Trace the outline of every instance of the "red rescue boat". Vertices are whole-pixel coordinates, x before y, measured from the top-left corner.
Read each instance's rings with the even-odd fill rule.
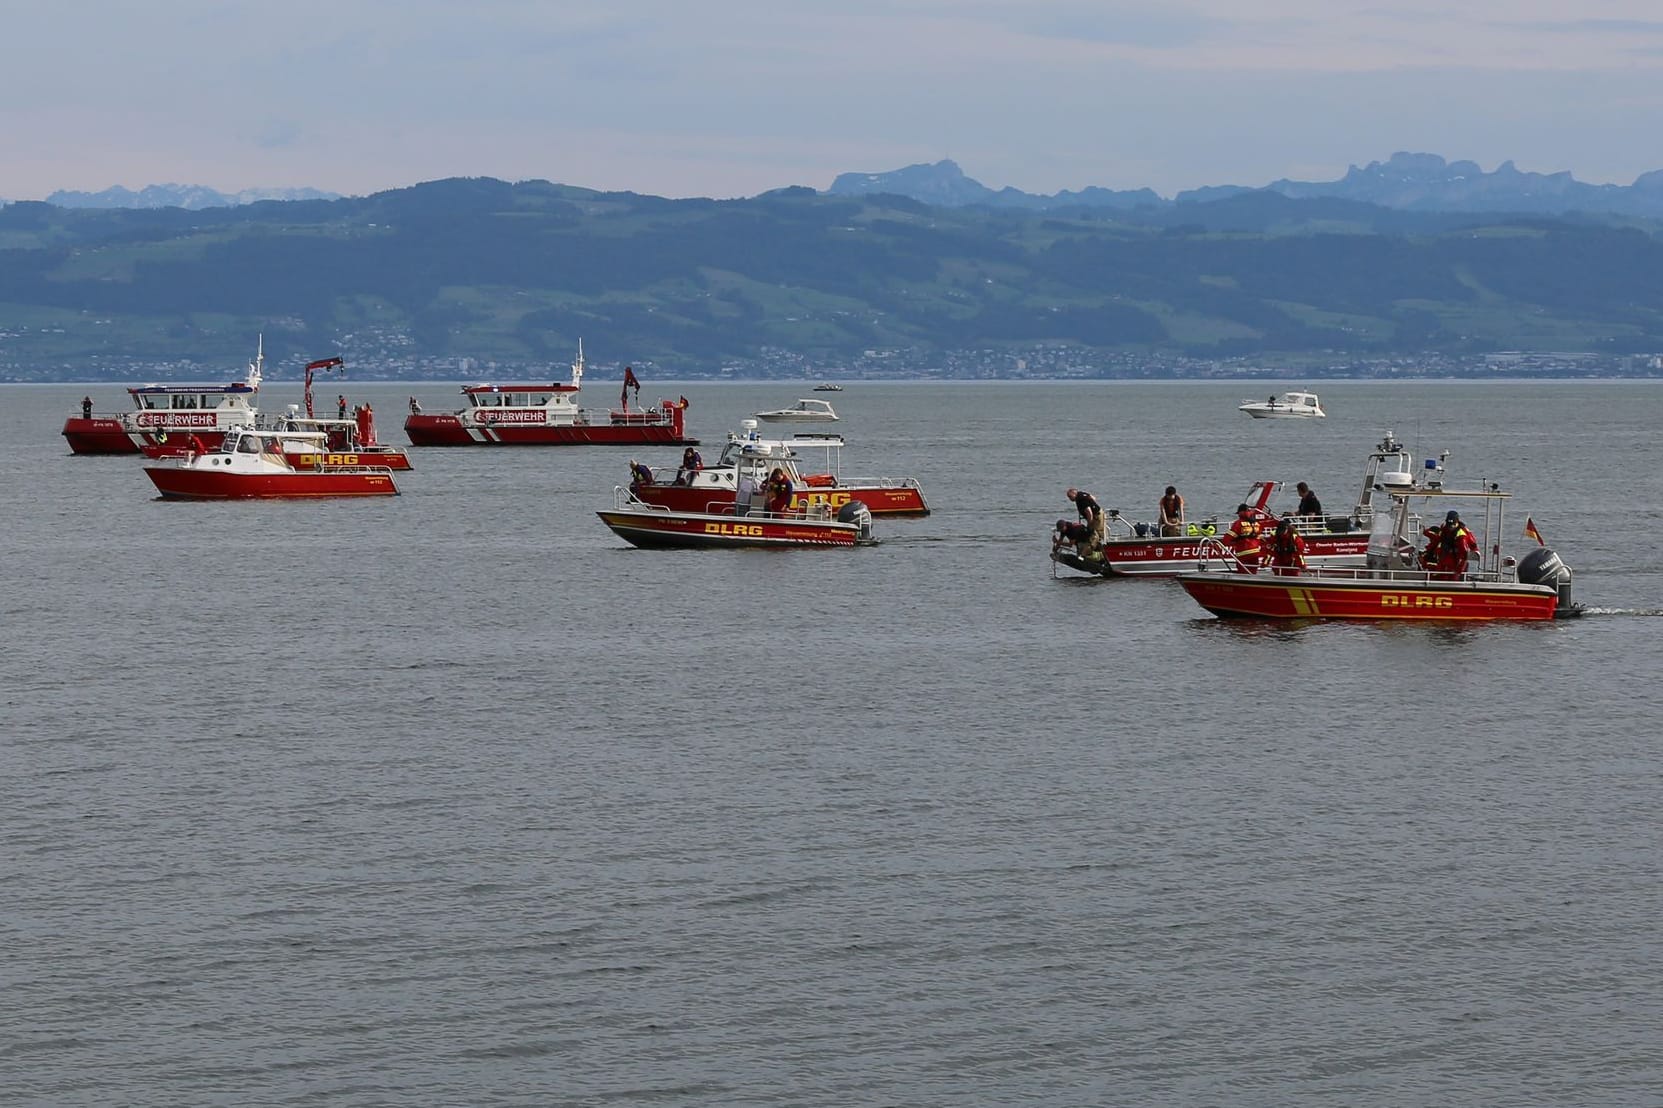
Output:
[[[1098,550],[1087,544],[1053,544],[1052,562],[1081,572],[1109,576],[1174,576],[1205,564],[1212,568],[1226,568],[1226,554],[1220,544],[1208,542],[1209,537],[1222,533],[1225,527],[1216,516],[1185,524],[1183,536],[1160,536],[1158,524],[1129,521],[1116,510],[1107,510],[1106,540]],[[1366,559],[1370,529],[1376,514],[1376,493],[1382,484],[1403,486],[1413,481],[1413,457],[1389,432],[1367,459],[1361,492],[1347,515],[1287,516],[1304,540],[1309,565],[1362,565]],[[1254,483],[1244,500],[1268,536],[1283,518],[1269,508],[1270,499],[1282,483],[1266,480]]]
[[[149,384],[128,388],[135,409],[118,416],[94,416],[89,398],[83,400],[83,417],[67,419],[62,432],[74,454],[130,454],[152,450],[163,453],[177,453],[186,448],[187,436],[194,434],[205,449],[217,448],[229,428],[255,425],[259,413],[253,402],[257,397],[264,366],[263,335],[245,378],[224,384]]]
[[[656,406],[630,408],[630,388],[639,396],[639,383],[630,367],[626,367],[621,407],[602,414],[580,409],[577,404],[584,367],[581,342],[568,383],[476,384],[461,389],[468,406],[454,413],[426,414],[414,404],[404,426],[411,443],[420,446],[485,445],[689,445],[699,441],[686,435],[684,423],[688,400],[660,400]]]
[[[835,512],[851,501],[861,501],[873,516],[925,516],[930,513],[916,477],[852,478],[840,474],[840,459],[845,440],[837,434],[800,434],[784,439],[762,439],[755,420],[746,419],[739,435],[730,432],[721,454],[712,465],[677,466],[674,470],[645,467],[654,479],[632,483],[631,492],[644,503],[681,511],[731,513],[739,490],[748,476],[758,486],[776,466],[784,471],[794,487],[788,508],[794,511],[823,505]],[[814,451],[824,451],[823,461],[810,473],[805,458]]]
[[[1309,567],[1299,570],[1253,572],[1237,563],[1180,574],[1176,580],[1203,607],[1221,617],[1273,619],[1489,621],[1542,621],[1582,614],[1570,600],[1571,571],[1542,541],[1533,521],[1527,521],[1526,534],[1536,538],[1539,546],[1517,561],[1502,552],[1504,501],[1511,495],[1490,484],[1472,491],[1449,490],[1437,478],[1408,488],[1382,486],[1394,502],[1391,510],[1378,514],[1364,567]],[[1476,567],[1467,566],[1465,552],[1455,566],[1416,553],[1415,540],[1421,533],[1411,502],[1448,506],[1479,504],[1484,518],[1474,541],[1479,558]],[[1449,525],[1468,525],[1458,506],[1448,511]],[[1439,474],[1442,468],[1434,461],[1427,472]],[[1221,549],[1219,559],[1231,562]]]
[[[227,433],[219,449],[205,453],[193,453],[165,460],[162,464],[145,467],[145,471],[165,499],[250,499],[347,497],[396,495],[398,491],[390,469],[384,466],[332,466],[296,467],[284,457],[280,433],[236,427]]]
[[[875,543],[869,511],[858,501],[849,502],[834,514],[827,505],[814,505],[805,510],[774,513],[750,505],[740,512],[703,512],[675,510],[643,503],[621,488],[615,489],[615,507],[597,513],[602,522],[634,546],[645,548],[735,548],[848,547]]]

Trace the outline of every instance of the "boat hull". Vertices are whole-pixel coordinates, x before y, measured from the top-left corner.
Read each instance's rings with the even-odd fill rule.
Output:
[[[789,511],[801,511],[811,505],[827,505],[833,515],[852,500],[862,501],[873,516],[902,517],[922,517],[930,514],[921,490],[915,485],[844,485],[800,488],[794,492],[789,507]],[[648,504],[679,512],[698,512],[732,515],[736,493],[730,489],[668,484],[634,485],[631,491],[636,498]]]
[[[615,423],[572,423],[556,425],[520,423],[477,424],[464,422],[454,414],[432,414],[418,413],[408,416],[403,427],[411,443],[418,446],[467,446],[472,445],[527,446],[598,445],[625,446],[648,445],[698,445],[698,440],[682,433],[669,421],[633,420]]]
[[[1066,546],[1052,554],[1057,563],[1082,572],[1110,576],[1146,577],[1153,576],[1173,576],[1205,567],[1210,570],[1226,569],[1229,565],[1216,541],[1207,544],[1198,536],[1112,540],[1105,544],[1103,559],[1086,558]],[[1312,565],[1361,566],[1367,558],[1368,534],[1361,532],[1340,534],[1306,534],[1306,562]]]
[[[1383,581],[1360,577],[1353,579],[1303,575],[1287,577],[1210,571],[1180,574],[1179,583],[1202,607],[1222,618],[1450,621],[1543,621],[1555,619],[1560,595],[1552,587],[1512,582],[1438,581]]]
[[[254,499],[299,499],[398,495],[398,490],[389,472],[333,472],[327,469],[302,472],[249,473],[225,471],[215,472],[198,468],[174,466],[146,466],[145,470],[163,498],[203,500]]]
[[[133,442],[120,418],[98,417],[72,417],[67,419],[61,433],[65,438],[73,454],[84,455],[110,455],[139,453],[139,447]]]
[[[773,517],[718,515],[706,513],[674,513],[661,510],[614,509],[596,512],[602,522],[631,544],[643,548],[727,548],[852,547],[859,543],[859,527],[832,521],[794,520]]]

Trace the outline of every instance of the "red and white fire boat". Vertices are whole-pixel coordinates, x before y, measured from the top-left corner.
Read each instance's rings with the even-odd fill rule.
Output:
[[[1065,544],[1052,551],[1053,562],[1081,572],[1109,576],[1174,576],[1203,564],[1222,569],[1228,558],[1219,544],[1206,541],[1229,525],[1213,517],[1186,524],[1184,536],[1160,536],[1158,524],[1130,521],[1113,509],[1107,511],[1106,540],[1100,550]],[[1376,495],[1382,483],[1400,486],[1412,481],[1413,457],[1390,432],[1368,457],[1359,497],[1348,515],[1288,516],[1306,543],[1306,561],[1313,565],[1363,565],[1368,550],[1369,532],[1376,514]],[[1282,518],[1269,509],[1270,497],[1282,486],[1278,481],[1256,481],[1244,499],[1268,535]]]
[[[454,413],[428,414],[413,410],[404,423],[411,444],[421,446],[488,445],[680,445],[697,444],[684,433],[686,398],[662,400],[650,408],[630,407],[629,396],[632,387],[639,398],[639,383],[630,367],[626,367],[621,406],[602,415],[577,407],[584,367],[581,343],[568,383],[502,384],[475,384],[461,389],[468,406]]]
[[[811,505],[805,510],[772,513],[761,507],[760,498],[738,511],[712,512],[683,511],[642,503],[621,487],[614,490],[615,507],[597,513],[602,522],[631,544],[641,548],[845,547],[875,543],[869,510],[859,501],[848,502],[834,514],[828,505]]]
[[[345,497],[397,495],[398,491],[390,468],[383,466],[295,466],[283,454],[282,433],[237,427],[227,431],[218,450],[175,457],[144,469],[164,499],[240,499]]]
[[[1220,550],[1219,565],[1178,575],[1179,584],[1204,608],[1221,617],[1238,618],[1328,620],[1542,621],[1582,614],[1570,600],[1571,571],[1543,542],[1533,521],[1527,521],[1526,531],[1539,545],[1517,561],[1502,554],[1503,504],[1510,495],[1491,483],[1472,491],[1450,490],[1435,478],[1422,485],[1382,485],[1394,504],[1377,514],[1364,567],[1318,566],[1296,571],[1249,571]],[[1425,568],[1416,553],[1416,540],[1422,533],[1412,503],[1454,509],[1477,539],[1478,565],[1464,570]],[[1468,519],[1460,507],[1481,505],[1483,523]],[[1442,470],[1434,463],[1427,470],[1434,475]]]
[[[839,473],[843,438],[835,434],[799,434],[785,439],[763,439],[758,433],[756,420],[743,420],[741,434],[729,433],[721,454],[713,464],[689,471],[686,467],[650,469],[654,480],[634,482],[631,492],[643,503],[684,511],[731,513],[739,490],[749,477],[752,487],[762,485],[775,467],[782,469],[794,486],[789,508],[795,512],[814,506],[828,506],[834,514],[850,501],[861,501],[873,516],[925,516],[930,513],[916,477],[848,478]],[[804,472],[812,457],[814,472]],[[823,462],[814,452],[823,450]]]
[[[264,369],[262,335],[255,360],[250,363],[245,378],[225,384],[149,384],[128,388],[136,408],[118,416],[93,415],[89,400],[83,402],[83,416],[68,418],[62,431],[74,454],[131,454],[153,450],[159,453],[176,453],[186,449],[187,436],[194,434],[204,449],[215,449],[230,428],[255,425],[259,412],[254,406]]]

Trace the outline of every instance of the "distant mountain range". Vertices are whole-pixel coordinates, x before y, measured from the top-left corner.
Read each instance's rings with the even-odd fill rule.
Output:
[[[48,196],[45,202],[64,208],[99,209],[156,209],[174,207],[190,210],[239,206],[262,201],[327,200],[340,199],[339,194],[308,188],[254,188],[228,194],[204,186],[167,183],[147,186],[137,191],[117,186],[98,192],[59,190]]]
[[[953,160],[915,165],[884,173],[844,173],[836,177],[827,193],[837,196],[893,194],[944,207],[980,206],[1029,210],[1088,209],[1127,210],[1211,202],[1250,192],[1269,192],[1296,199],[1329,198],[1362,202],[1399,210],[1427,212],[1609,213],[1653,218],[1663,216],[1663,170],[1643,174],[1630,186],[1592,184],[1577,181],[1569,172],[1546,174],[1519,171],[1510,160],[1488,174],[1472,161],[1449,162],[1435,154],[1399,152],[1386,161],[1350,167],[1343,178],[1329,182],[1305,182],[1281,179],[1259,188],[1235,185],[1209,186],[1181,192],[1168,201],[1149,189],[1119,191],[1095,187],[1046,195],[1026,193],[1012,188],[993,190],[967,176]]]
[[[1437,154],[1398,152],[1385,161],[1350,167],[1340,180],[1321,182],[1280,179],[1263,186],[1212,185],[1179,192],[1170,200],[1148,188],[1118,190],[1094,186],[1039,195],[1008,187],[993,189],[966,175],[953,160],[917,164],[881,173],[840,173],[824,194],[836,197],[896,195],[937,207],[981,207],[1030,211],[1163,209],[1210,202],[1257,191],[1297,199],[1331,199],[1355,201],[1401,211],[1428,212],[1600,213],[1663,219],[1663,169],[1642,174],[1629,186],[1578,182],[1569,171],[1547,174],[1521,171],[1509,160],[1487,174],[1472,160],[1447,161]],[[241,206],[260,201],[336,200],[340,194],[309,188],[255,188],[227,194],[202,185],[153,184],[136,191],[117,186],[98,192],[59,190],[45,199],[57,207],[87,209],[157,209],[173,207],[189,210]]]
[[[1156,359],[1249,360],[1323,377],[1367,359],[1455,359],[1466,366],[1509,351],[1581,352],[1607,359],[1663,355],[1663,221],[1618,214],[1409,211],[1333,196],[1291,197],[1269,188],[1126,209],[1023,210],[930,204],[901,195],[836,196],[797,186],[742,200],[672,199],[549,183],[475,178],[437,181],[362,197],[207,209],[76,210],[38,201],[0,207],[0,379],[37,380],[99,366],[114,377],[140,376],[134,366],[208,357],[240,365],[253,336],[262,335],[273,372],[333,352],[390,376],[454,376],[460,362],[560,368],[583,339],[595,364],[614,356],[658,376],[723,374],[825,378],[834,366],[855,375],[1159,375]]]

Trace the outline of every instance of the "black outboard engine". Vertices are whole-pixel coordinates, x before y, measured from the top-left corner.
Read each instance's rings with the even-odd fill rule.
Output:
[[[872,542],[872,520],[870,510],[864,502],[857,500],[850,500],[839,509],[836,518],[840,523],[855,523],[858,527],[858,542]]]
[[[1571,601],[1571,590],[1572,572],[1552,549],[1544,546],[1530,551],[1521,558],[1517,566],[1516,575],[1519,581],[1529,584],[1555,587],[1559,595],[1557,614],[1562,616],[1574,614],[1577,610]]]

